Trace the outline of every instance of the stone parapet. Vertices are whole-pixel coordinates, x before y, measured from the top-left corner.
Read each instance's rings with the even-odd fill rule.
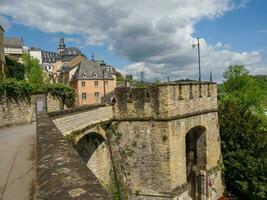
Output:
[[[61,133],[65,135],[70,134],[74,131],[78,131],[83,129],[91,125],[96,125],[94,124],[110,121],[113,117],[113,113],[112,106],[101,104],[96,104],[98,105],[84,106],[75,108],[64,111],[54,112],[48,114],[52,117],[53,117],[53,121],[57,127],[61,132]]]
[[[198,84],[200,83],[186,83],[172,84],[153,86],[148,87],[144,88],[116,88],[116,103],[114,107],[114,115],[116,119],[121,120],[119,119],[147,118],[160,119],[173,118],[179,115],[185,115],[202,112],[203,110],[208,111],[217,109],[217,85],[214,83],[209,83],[205,82]]]
[[[70,200],[74,199],[85,200],[89,199],[96,200],[105,200],[112,199],[106,190],[104,190],[95,175],[89,170],[84,162],[75,151],[70,143],[63,136],[53,123],[50,117],[46,114],[37,115],[37,130],[36,145],[37,149],[36,154],[37,182],[37,199],[42,200]]]

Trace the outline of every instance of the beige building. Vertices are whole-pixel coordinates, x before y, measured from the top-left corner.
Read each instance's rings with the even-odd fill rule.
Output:
[[[12,37],[5,37],[4,40],[4,54],[14,58],[14,59],[19,60],[21,57],[23,53],[23,43],[21,39],[20,38]]]
[[[103,102],[103,97],[113,92],[116,86],[116,82],[111,73],[111,72],[107,71],[104,65],[102,65],[95,61],[91,60],[83,59],[77,66],[75,71],[72,76],[70,81],[70,85],[75,88],[77,96],[76,106],[78,106],[99,103]]]
[[[4,76],[5,74],[5,70],[4,72],[5,66],[5,58],[3,44],[4,30],[2,26],[0,24],[0,77],[1,75]]]

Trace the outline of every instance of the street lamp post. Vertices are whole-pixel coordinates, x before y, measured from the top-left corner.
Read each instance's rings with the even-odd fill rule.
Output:
[[[105,104],[106,100],[106,95],[105,80],[105,64],[103,60],[102,60],[101,64],[102,68],[103,82],[103,88],[104,92],[103,101]]]
[[[200,45],[199,36],[197,39],[197,44],[193,44],[192,47],[194,48],[196,45],[198,48],[198,57],[199,71],[199,82],[201,82],[201,72],[200,57]]]

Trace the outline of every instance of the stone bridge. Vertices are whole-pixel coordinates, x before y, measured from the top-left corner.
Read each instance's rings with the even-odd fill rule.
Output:
[[[42,136],[37,138],[37,146],[50,146],[53,141],[59,148],[69,140],[67,152],[62,151],[59,156],[44,148],[36,152],[42,157],[37,160],[37,166],[47,166],[43,170],[50,170],[45,179],[47,183],[51,182],[51,177],[55,170],[64,171],[64,176],[69,176],[68,167],[53,169],[49,164],[54,164],[57,157],[66,158],[71,162],[70,154],[77,160],[77,155],[86,163],[79,161],[76,165],[76,171],[85,173],[87,164],[87,171],[95,185],[88,186],[91,190],[87,190],[83,187],[84,195],[100,195],[102,198],[88,198],[93,199],[110,198],[115,193],[123,199],[145,199],[149,200],[156,199],[184,199],[192,199],[211,200],[220,198],[223,194],[221,175],[220,142],[217,109],[217,85],[213,83],[193,83],[183,83],[153,86],[146,88],[116,88],[116,103],[112,105],[103,105],[85,106],[64,111],[54,112],[40,115],[37,121],[37,135]],[[49,120],[50,127],[45,129],[46,134],[42,133],[44,124],[41,120]],[[61,180],[63,187],[62,192],[70,197],[68,190],[64,193],[65,178]],[[77,184],[70,184],[71,190],[78,190]],[[46,191],[39,187],[39,196]],[[71,154],[70,143],[74,148]],[[37,184],[42,186],[43,179]],[[77,198],[82,199],[78,191]],[[50,159],[51,153],[54,160]],[[50,141],[45,137],[51,137]],[[54,195],[53,191],[49,197]]]

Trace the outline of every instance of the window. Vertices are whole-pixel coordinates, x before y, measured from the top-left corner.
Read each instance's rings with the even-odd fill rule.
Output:
[[[95,92],[95,97],[99,97],[99,92]]]
[[[104,73],[104,77],[106,78],[107,77],[107,73]]]
[[[97,77],[97,73],[94,73],[94,77]]]
[[[86,93],[82,93],[82,99],[86,99],[87,97],[86,98]]]
[[[82,83],[82,87],[85,87],[85,82],[83,81]]]
[[[85,78],[87,77],[87,74],[85,73],[82,74],[84,79]]]
[[[98,87],[98,81],[94,81],[94,86],[97,87]]]
[[[104,81],[105,86],[108,86],[108,81]]]

